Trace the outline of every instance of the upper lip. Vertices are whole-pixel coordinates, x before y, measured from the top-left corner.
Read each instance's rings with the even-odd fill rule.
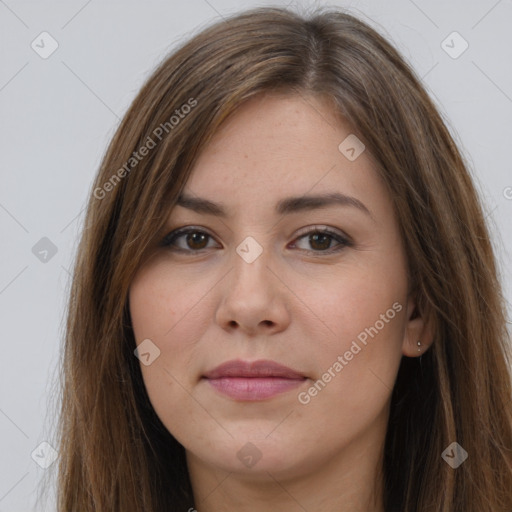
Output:
[[[270,360],[259,360],[250,362],[237,359],[228,361],[205,373],[204,378],[213,379],[225,377],[276,377],[294,379],[305,378],[304,375],[290,368]]]

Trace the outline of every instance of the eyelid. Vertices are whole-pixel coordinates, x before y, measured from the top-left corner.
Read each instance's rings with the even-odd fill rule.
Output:
[[[325,232],[331,234],[339,236],[347,240],[347,242],[351,241],[350,237],[342,231],[340,229],[336,228],[326,225],[318,224],[314,224],[300,229],[294,237],[297,238],[315,231]]]

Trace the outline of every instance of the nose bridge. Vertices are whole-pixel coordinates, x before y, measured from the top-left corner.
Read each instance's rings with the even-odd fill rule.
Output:
[[[236,248],[233,257],[233,261],[234,269],[232,279],[235,281],[231,284],[238,288],[247,286],[252,293],[266,291],[273,285],[270,282],[273,274],[269,271],[268,266],[272,258],[271,252],[262,235],[258,237],[261,243],[254,236],[247,236]]]

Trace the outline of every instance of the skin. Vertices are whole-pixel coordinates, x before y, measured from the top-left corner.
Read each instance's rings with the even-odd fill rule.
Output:
[[[349,125],[334,118],[326,101],[311,97],[263,94],[248,101],[222,127],[200,157],[185,188],[186,194],[222,204],[230,216],[221,218],[176,206],[170,214],[163,236],[174,229],[192,225],[211,236],[189,240],[185,234],[174,243],[188,253],[161,246],[139,270],[132,283],[129,296],[131,316],[137,344],[148,338],[160,349],[160,357],[140,368],[152,405],[169,432],[184,446],[198,512],[243,511],[270,511],[291,512],[307,510],[383,512],[381,465],[391,393],[402,356],[415,357],[423,354],[433,340],[420,315],[414,315],[415,297],[408,296],[407,263],[392,203],[367,150],[350,162],[337,147],[353,131]],[[201,375],[226,361],[239,358],[247,361],[270,359],[301,372],[308,378],[298,388],[255,403],[235,400],[217,392]],[[284,197],[337,192],[357,198],[366,206],[372,216],[354,207],[337,205],[283,215],[275,214],[274,205]],[[306,405],[298,400],[348,350],[361,332],[374,325],[397,302],[401,307],[363,347]],[[327,254],[341,244],[332,238],[315,242],[306,234],[309,229],[329,227],[350,238],[352,245]],[[248,264],[235,250],[248,235],[254,238],[264,250],[254,262]],[[250,467],[243,464],[237,454],[250,441],[260,459]]]

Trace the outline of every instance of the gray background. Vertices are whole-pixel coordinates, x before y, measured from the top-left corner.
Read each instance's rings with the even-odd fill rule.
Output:
[[[149,73],[170,49],[216,19],[249,7],[291,3],[218,0],[190,0],[186,2],[78,0],[56,2],[0,0],[0,173],[0,223],[3,243],[0,253],[0,308],[2,333],[0,367],[0,512],[55,509],[51,497],[46,507],[37,503],[37,485],[43,475],[57,467],[56,463],[45,471],[37,462],[50,461],[51,449],[39,443],[52,441],[51,425],[56,416],[51,401],[63,330],[63,318],[69,274],[91,184],[107,144],[125,110]],[[329,3],[345,7],[377,28],[398,47],[423,79],[470,164],[485,203],[509,304],[512,294],[511,253],[512,174],[510,160],[512,137],[512,0],[451,1],[373,0]],[[50,39],[38,36],[45,30],[58,42],[58,49],[45,60],[30,46],[34,40],[40,51],[49,51]],[[463,48],[463,40],[448,36],[456,30],[469,45],[465,52],[453,59]],[[58,251],[43,253],[47,245],[46,236]]]

